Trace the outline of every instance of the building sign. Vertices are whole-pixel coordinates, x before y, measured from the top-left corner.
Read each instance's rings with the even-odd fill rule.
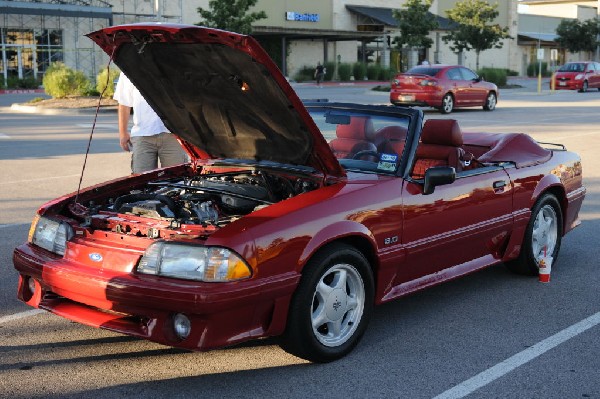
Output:
[[[293,21],[314,22],[319,22],[320,16],[319,14],[309,13],[305,13],[289,12],[290,11],[286,12],[286,20],[289,21]]]

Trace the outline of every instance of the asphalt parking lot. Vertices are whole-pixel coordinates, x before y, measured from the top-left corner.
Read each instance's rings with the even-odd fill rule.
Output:
[[[474,107],[445,115],[424,108],[426,118],[456,118],[464,131],[525,132],[542,142],[560,143],[581,155],[587,194],[581,213],[582,225],[565,237],[549,284],[511,274],[500,264],[461,279],[443,284],[377,308],[363,341],[349,356],[331,364],[309,364],[282,351],[274,338],[204,353],[191,353],[76,324],[52,315],[32,310],[15,299],[17,275],[12,266],[12,249],[25,240],[33,214],[43,202],[77,189],[92,122],[92,114],[46,115],[19,113],[8,108],[13,102],[23,102],[39,94],[0,95],[0,274],[0,396],[13,398],[218,397],[304,398],[309,397],[350,398],[600,398],[600,267],[600,156],[600,90],[581,93],[566,91],[537,93],[535,79],[513,80],[524,87],[501,91],[497,110],[488,113]],[[116,113],[102,113],[98,120],[82,185],[86,186],[128,174],[130,158],[118,148]],[[300,98],[326,98],[335,101],[387,104],[387,93],[372,92],[367,85],[326,86],[320,89],[310,84],[294,84]]]

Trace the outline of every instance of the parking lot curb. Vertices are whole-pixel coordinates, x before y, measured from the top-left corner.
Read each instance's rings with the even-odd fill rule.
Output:
[[[10,108],[12,111],[16,111],[24,113],[47,115],[92,115],[96,113],[96,107],[82,108],[49,108],[36,106],[17,104],[12,104]],[[105,106],[99,108],[98,113],[117,113],[117,106]]]

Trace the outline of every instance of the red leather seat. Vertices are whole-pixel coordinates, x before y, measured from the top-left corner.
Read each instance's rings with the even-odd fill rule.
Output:
[[[413,178],[418,179],[423,178],[426,170],[431,167],[436,166],[451,166],[455,168],[457,172],[462,170],[462,161],[464,150],[462,149],[463,141],[462,133],[457,121],[452,119],[446,120],[427,120],[424,125],[421,135],[421,139],[416,154],[416,159],[412,174]]]
[[[367,150],[377,152],[377,148],[373,142],[375,134],[373,123],[370,117],[360,117],[352,116],[349,124],[339,124],[336,128],[336,139],[333,139],[329,144],[334,154],[338,159],[347,158],[352,158],[357,152]]]
[[[375,133],[374,143],[376,146],[379,153],[390,153],[401,154],[404,148],[407,133],[407,129],[401,126],[387,126],[382,128]]]

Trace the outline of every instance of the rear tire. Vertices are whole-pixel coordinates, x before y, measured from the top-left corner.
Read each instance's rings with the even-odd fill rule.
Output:
[[[452,95],[453,94],[447,93],[443,98],[441,107],[439,108],[442,114],[448,114],[452,112],[454,108],[454,99]]]
[[[539,271],[538,266],[538,262],[546,251],[548,255],[552,256],[553,262],[555,262],[559,252],[561,243],[563,220],[562,210],[556,197],[550,193],[546,193],[539,198],[532,210],[531,217],[526,230],[520,253],[518,258],[512,261],[506,262],[507,268],[513,272],[524,275],[537,275]]]
[[[361,252],[350,246],[336,243],[317,253],[305,267],[302,277],[290,305],[286,330],[282,338],[282,348],[295,356],[311,361],[323,363],[339,359],[349,353],[358,343],[366,329],[372,313],[374,294],[374,285],[372,273],[368,262]]]
[[[485,104],[483,105],[483,109],[487,111],[493,111],[496,107],[497,101],[497,97],[495,93],[494,92],[490,92],[486,98]]]

